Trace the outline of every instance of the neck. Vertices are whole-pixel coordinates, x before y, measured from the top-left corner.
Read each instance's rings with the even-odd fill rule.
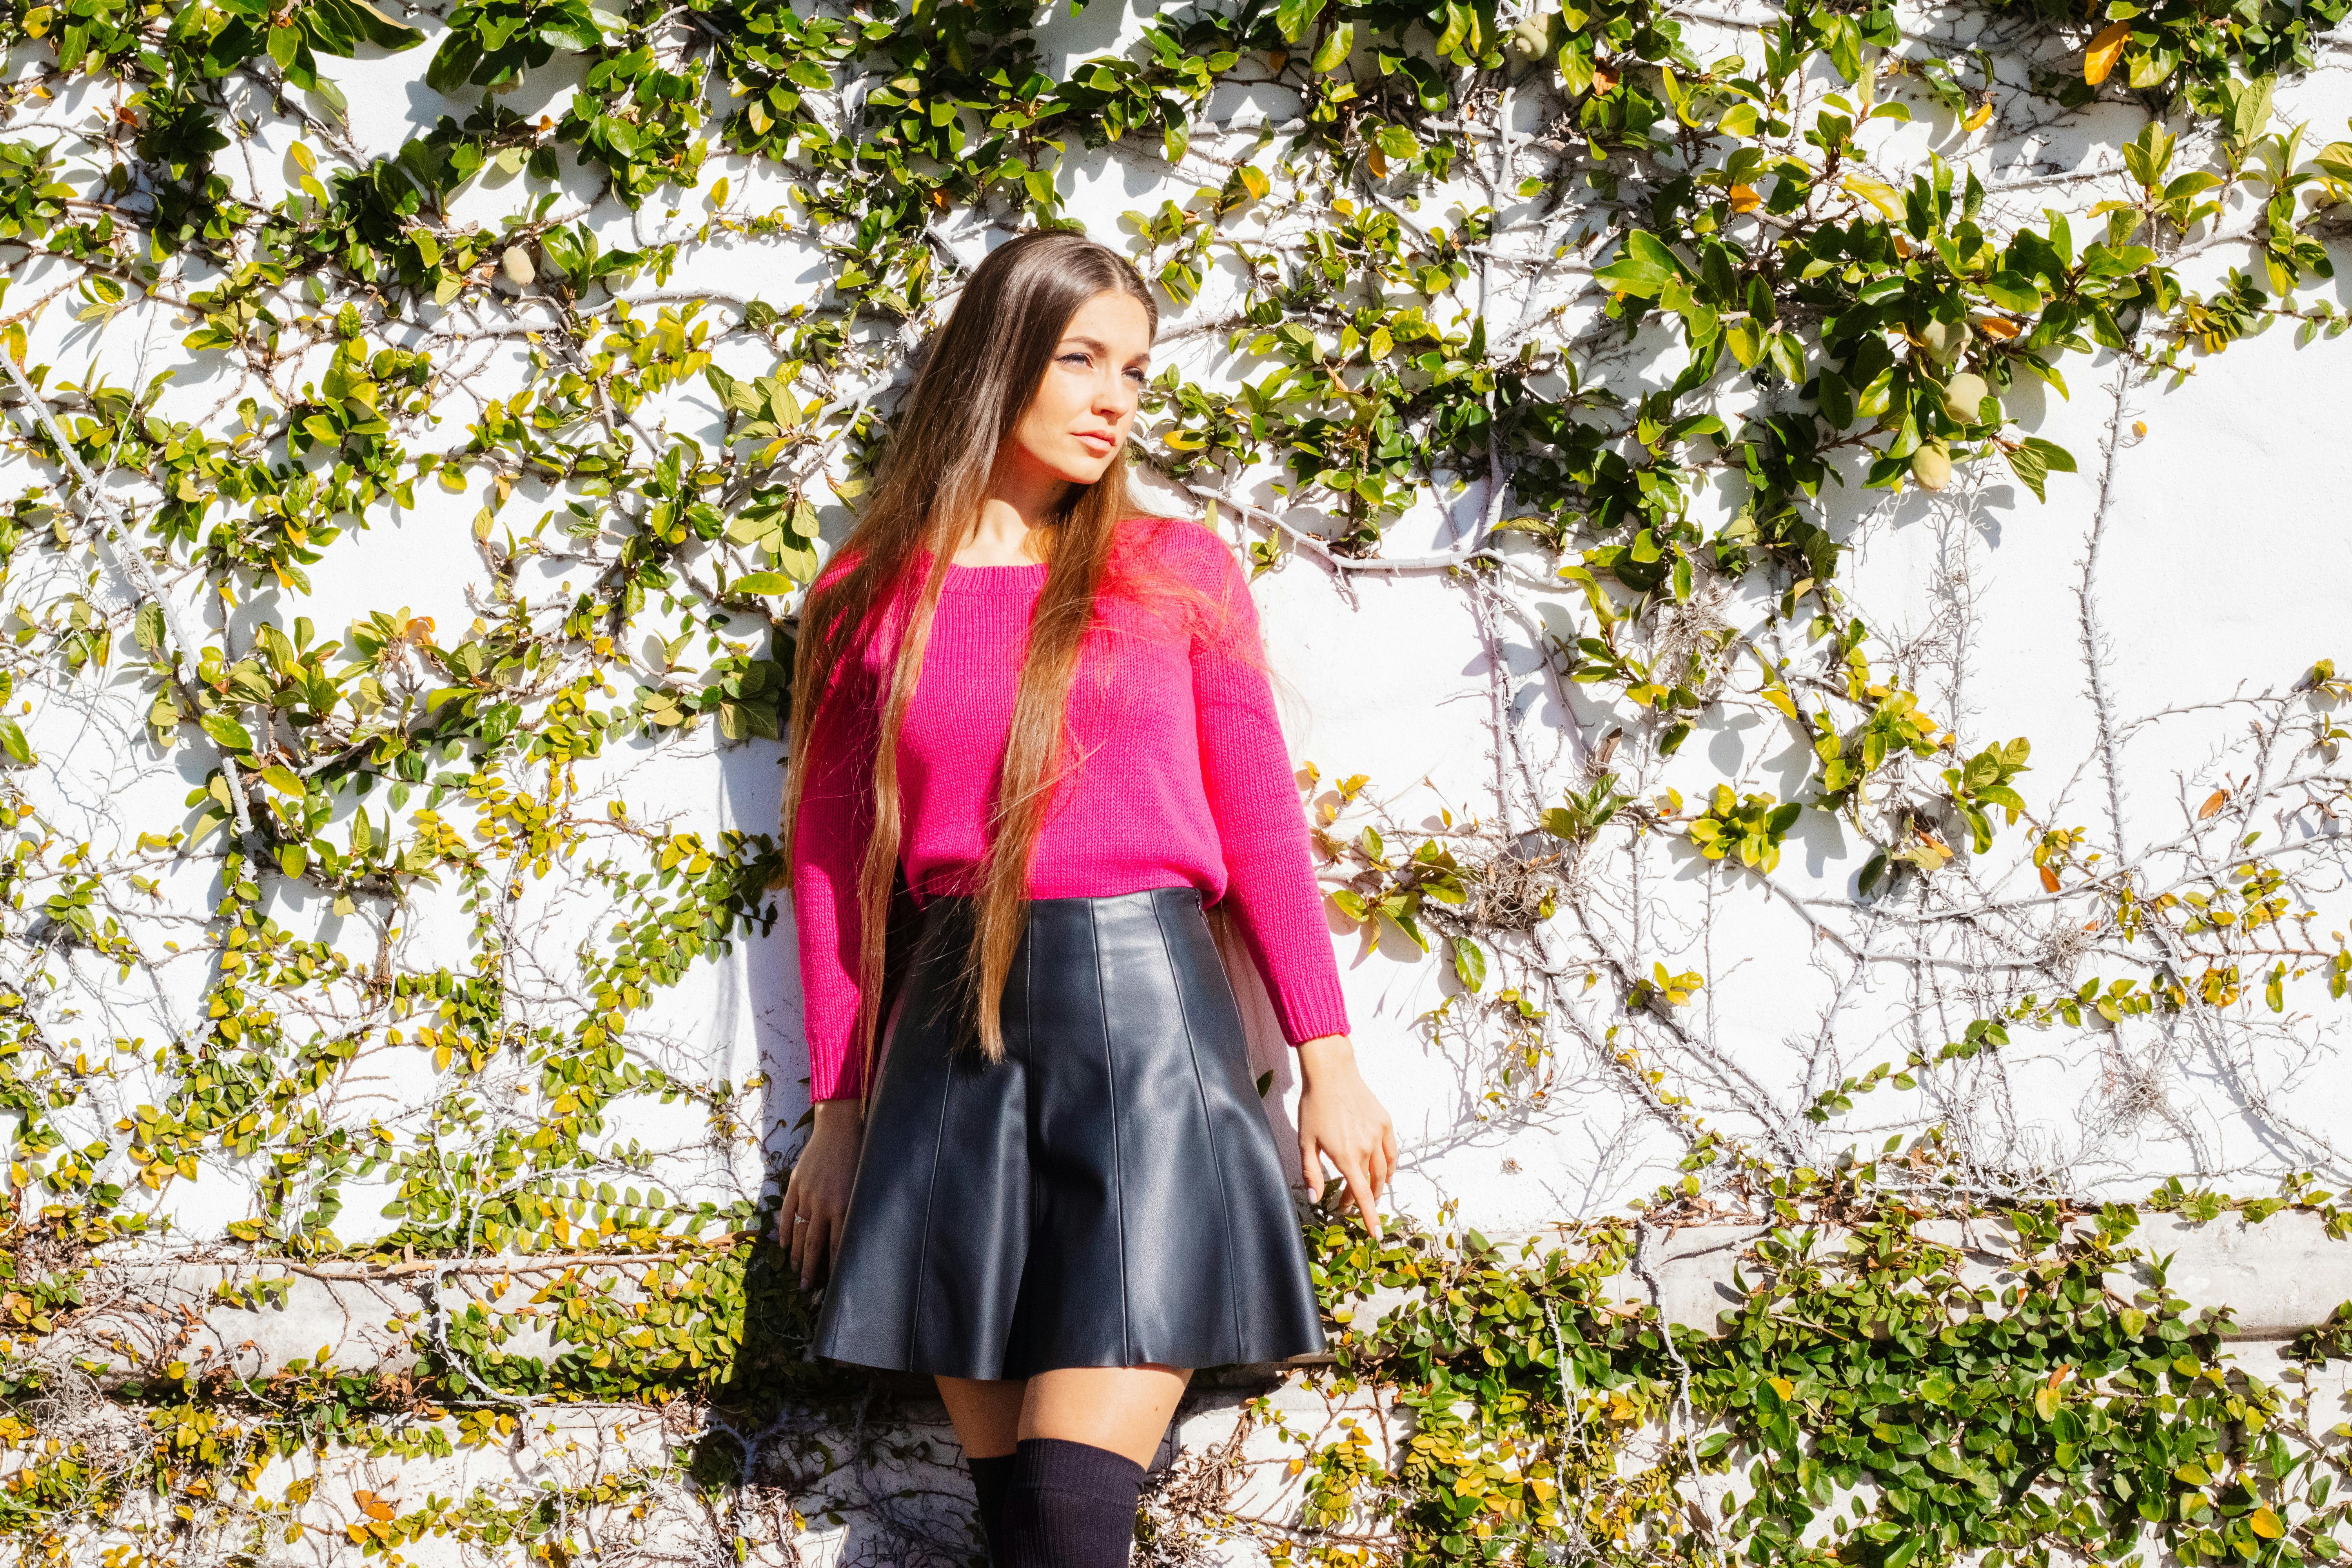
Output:
[[[1071,482],[1024,458],[1017,449],[996,466],[976,519],[951,559],[960,565],[1032,564],[1046,558],[1040,531],[1051,526],[1050,521],[1069,489]]]

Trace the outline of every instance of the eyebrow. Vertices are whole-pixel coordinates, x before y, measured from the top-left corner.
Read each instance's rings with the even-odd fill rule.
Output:
[[[1076,343],[1103,353],[1108,353],[1108,346],[1099,341],[1089,337],[1080,335],[1064,338],[1064,344]],[[1149,354],[1148,349],[1132,357],[1137,361],[1148,360]]]

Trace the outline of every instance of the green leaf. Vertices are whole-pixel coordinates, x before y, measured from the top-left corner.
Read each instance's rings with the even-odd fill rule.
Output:
[[[1724,338],[1735,359],[1743,369],[1752,369],[1762,358],[1764,348],[1763,333],[1757,321],[1750,318],[1742,318],[1723,324]]]
[[[1462,984],[1474,993],[1481,990],[1486,974],[1486,957],[1476,943],[1465,938],[1452,938],[1454,971]]]
[[[1376,147],[1389,158],[1401,161],[1414,159],[1421,153],[1421,144],[1411,130],[1401,124],[1383,122],[1378,126],[1373,137]]]
[[[400,52],[422,43],[425,33],[394,19],[367,0],[311,0],[308,18],[314,45],[329,54],[348,57],[352,53],[346,40],[362,41],[388,50]],[[331,27],[338,43],[329,44],[320,30],[322,26]]]
[[[2049,471],[2076,472],[2075,459],[2065,449],[2040,437],[2029,437],[2014,447],[2004,450],[2004,456],[2014,473],[2039,501],[2046,501],[2045,489],[2046,476]]]
[[[1349,20],[1340,23],[1331,30],[1310,60],[1310,68],[1317,75],[1327,75],[1336,70],[1349,57],[1352,49],[1355,37],[1355,22]]]
[[[1595,278],[1608,286],[1639,297],[1657,297],[1670,278],[1688,278],[1687,268],[1665,244],[1649,230],[1634,229],[1627,233],[1617,258],[1595,271]]]
[[[201,726],[211,738],[226,750],[242,755],[250,753],[253,749],[252,737],[244,727],[226,713],[207,712],[200,720]]]
[[[2030,314],[2041,309],[2043,296],[2029,278],[2014,271],[2004,270],[1996,273],[1985,280],[1983,287],[1987,297],[2003,308],[2019,314]]]

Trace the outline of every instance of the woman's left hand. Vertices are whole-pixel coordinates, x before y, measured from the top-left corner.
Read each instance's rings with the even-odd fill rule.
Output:
[[[1349,1194],[1373,1240],[1381,1238],[1378,1204],[1390,1184],[1397,1157],[1397,1145],[1390,1114],[1360,1077],[1348,1036],[1336,1035],[1307,1041],[1297,1047],[1305,1083],[1298,1111],[1299,1147],[1306,1182],[1319,1194],[1325,1181],[1321,1160],[1327,1156],[1346,1180]]]

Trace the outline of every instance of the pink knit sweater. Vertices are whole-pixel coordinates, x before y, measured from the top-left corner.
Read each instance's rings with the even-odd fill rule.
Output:
[[[1207,905],[1226,899],[1292,1046],[1349,1028],[1297,788],[1259,648],[1256,616],[1237,562],[1213,532],[1184,520],[1150,518],[1125,523],[1117,561],[1150,560],[1225,610],[1222,624],[1108,583],[1097,604],[1101,625],[1082,647],[1066,723],[1076,768],[1051,805],[1031,863],[1033,897],[1109,896],[1159,887],[1198,886]],[[898,743],[903,867],[916,900],[971,891],[984,857],[986,808],[1007,736],[1031,616],[1048,574],[1046,565],[950,567]],[[875,732],[903,608],[893,606],[843,671],[817,733],[794,832],[793,898],[805,1001],[812,1099],[820,1100],[860,1092],[853,1044],[858,1004],[856,875],[870,823]]]

